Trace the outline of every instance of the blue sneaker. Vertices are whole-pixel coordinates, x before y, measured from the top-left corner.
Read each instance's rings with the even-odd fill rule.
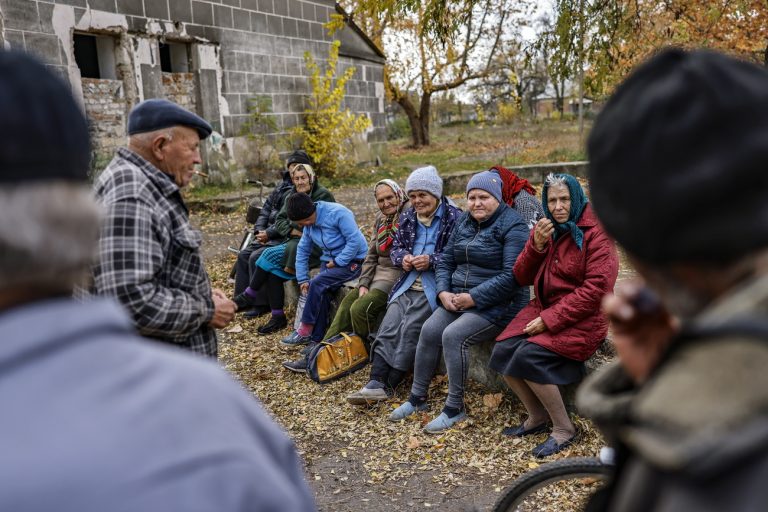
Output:
[[[424,432],[432,434],[437,434],[449,429],[459,422],[463,421],[467,418],[467,414],[463,411],[456,416],[450,417],[444,412],[443,412],[436,418],[427,424],[424,428]]]
[[[305,345],[309,343],[312,337],[308,336],[303,336],[299,335],[297,331],[294,330],[291,334],[282,339],[280,343],[284,346],[295,347],[301,345]]]
[[[406,401],[392,412],[388,417],[389,421],[397,422],[402,420],[418,411],[422,411],[427,409],[427,403],[418,406],[414,406],[410,401]]]

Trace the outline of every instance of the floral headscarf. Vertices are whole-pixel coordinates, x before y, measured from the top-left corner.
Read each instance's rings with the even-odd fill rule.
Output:
[[[379,186],[385,185],[391,188],[398,200],[398,207],[395,213],[386,217],[376,234],[377,240],[377,245],[380,252],[386,252],[392,244],[395,235],[399,227],[399,216],[408,200],[407,196],[404,191],[394,180],[388,179],[383,179],[376,183],[374,190],[374,194]]]

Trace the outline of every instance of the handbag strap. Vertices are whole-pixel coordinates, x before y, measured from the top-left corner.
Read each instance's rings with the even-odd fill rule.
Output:
[[[352,357],[351,348],[352,338],[347,334],[341,331],[340,335],[347,341],[345,348],[345,349],[347,353],[347,359],[348,361],[352,361]]]

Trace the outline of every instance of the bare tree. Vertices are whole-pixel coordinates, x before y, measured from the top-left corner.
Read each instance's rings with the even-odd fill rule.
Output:
[[[442,43],[419,29],[422,25],[424,12],[420,9],[413,18],[401,20],[385,38],[385,45],[389,58],[385,80],[388,93],[402,108],[409,120],[413,145],[417,147],[430,144],[430,111],[432,97],[435,93],[454,90],[472,81],[488,76],[493,68],[493,62],[507,33],[505,29],[512,13],[518,12],[512,8],[512,0],[480,0],[469,8],[459,1],[447,6],[455,12],[455,16],[465,19],[465,24],[453,39]]]

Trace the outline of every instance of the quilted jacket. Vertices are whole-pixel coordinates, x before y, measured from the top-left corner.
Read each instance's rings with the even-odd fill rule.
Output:
[[[604,232],[591,208],[588,204],[576,225],[584,231],[583,246],[580,251],[570,235],[563,235],[548,243],[542,252],[537,251],[533,243],[533,230],[514,267],[515,278],[520,285],[534,285],[535,298],[516,316],[497,339],[500,340],[523,334],[524,327],[532,320],[540,316],[548,329],[527,339],[567,358],[583,361],[591,357],[605,338],[608,330],[608,322],[600,309],[602,297],[613,290],[618,272],[618,254],[612,241]]]

